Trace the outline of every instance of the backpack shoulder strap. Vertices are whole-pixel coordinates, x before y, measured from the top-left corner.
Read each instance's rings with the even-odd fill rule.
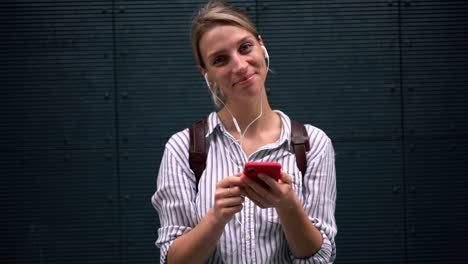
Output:
[[[296,162],[298,167],[302,173],[303,178],[307,168],[307,163],[306,154],[310,149],[309,138],[306,129],[304,125],[298,122],[291,120],[291,149],[293,150],[296,157]]]
[[[196,188],[198,192],[198,183],[202,174],[205,169],[206,165],[207,153],[208,146],[207,145],[207,141],[205,136],[207,132],[207,116],[192,125],[189,129],[190,140],[189,145],[189,161],[190,167],[194,172],[196,180]]]

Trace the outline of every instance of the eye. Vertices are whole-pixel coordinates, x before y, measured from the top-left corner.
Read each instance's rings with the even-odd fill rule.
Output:
[[[248,54],[251,50],[253,46],[250,42],[245,42],[247,43],[244,43],[240,46],[239,51],[242,54]]]
[[[212,61],[212,63],[210,64],[217,66],[225,64],[227,59],[226,60],[226,56],[216,56]]]

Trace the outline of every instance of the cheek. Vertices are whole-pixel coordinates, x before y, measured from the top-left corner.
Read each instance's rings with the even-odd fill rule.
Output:
[[[220,84],[223,84],[223,87],[230,83],[231,79],[231,75],[229,69],[226,68],[218,72],[218,79]]]
[[[266,69],[267,65],[266,61],[264,56],[258,56],[255,61],[257,67],[262,69]]]

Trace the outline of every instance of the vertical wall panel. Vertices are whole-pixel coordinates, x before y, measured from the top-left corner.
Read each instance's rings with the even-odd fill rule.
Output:
[[[159,221],[157,213],[153,207],[150,199],[156,188],[156,184],[159,161],[164,150],[161,146],[160,148],[124,148],[121,154],[121,167],[120,171],[121,177],[121,197],[123,232],[122,235],[122,259],[123,263],[154,263],[159,261],[159,249],[154,245],[157,238],[157,230],[159,226]]]
[[[468,3],[464,1],[404,1],[402,5],[401,13],[402,43],[402,63],[404,98],[404,113],[406,157],[407,207],[408,263],[465,263],[468,256],[466,249],[468,231],[466,227],[468,199],[467,141],[468,137],[468,50],[467,46],[468,26]]]
[[[115,137],[113,55],[111,1],[1,1],[0,6],[0,117],[2,121],[0,127],[1,165],[0,190],[2,209],[2,238],[1,255],[2,263],[115,263],[119,261],[119,245],[118,204],[113,200],[117,195],[116,149],[113,142]]]
[[[468,94],[467,90],[468,76],[468,50],[467,46],[468,36],[468,3],[464,1],[455,1],[407,1],[407,4],[402,5],[402,59],[403,81],[405,97],[405,134],[410,137],[422,138],[427,136],[436,137],[454,137],[468,134]]]
[[[348,142],[340,144],[336,152],[337,182],[338,195],[337,200],[336,216],[338,228],[337,245],[337,258],[336,263],[404,263],[405,234],[404,211],[402,205],[404,201],[403,181],[402,177],[401,146],[400,142],[387,142],[375,144],[375,142]]]
[[[114,136],[114,111],[113,96],[112,23],[109,3],[96,1],[85,4],[74,1],[25,1],[1,3],[2,39],[0,53],[2,60],[1,73],[2,88],[0,92],[1,107],[9,111],[1,113],[10,123],[2,129],[1,143],[13,148],[20,146],[37,149],[70,147],[75,148],[89,148],[109,146]]]
[[[467,206],[468,202],[468,168],[467,164],[468,158],[468,140],[445,139],[443,140],[410,140],[406,151],[407,185],[406,190],[408,194],[407,230],[408,242],[407,251],[408,263],[465,263],[468,256],[466,249],[468,229],[466,223],[468,216]]]
[[[2,175],[0,179],[2,212],[0,223],[2,227],[2,243],[0,260],[4,263],[118,263],[119,254],[118,201],[116,187],[116,167],[112,157],[108,156],[109,150],[101,149],[88,150],[30,150],[25,153],[11,153],[9,157],[1,160]]]

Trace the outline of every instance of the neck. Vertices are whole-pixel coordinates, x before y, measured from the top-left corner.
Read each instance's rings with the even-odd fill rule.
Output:
[[[233,104],[227,104],[224,108],[219,111],[219,115],[221,120],[227,129],[232,133],[238,132],[237,131],[233,120],[233,116],[236,120],[242,132],[244,132],[248,128],[249,132],[257,130],[265,120],[267,121],[272,117],[273,112],[267,100],[266,95],[262,100],[256,99],[245,102],[237,103],[233,107]],[[257,120],[254,122],[252,121]]]

